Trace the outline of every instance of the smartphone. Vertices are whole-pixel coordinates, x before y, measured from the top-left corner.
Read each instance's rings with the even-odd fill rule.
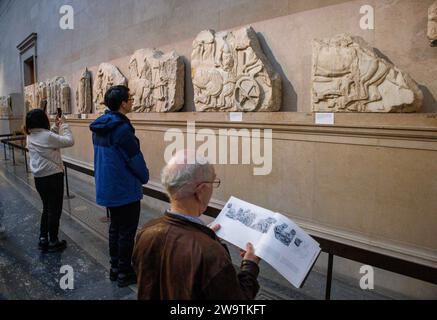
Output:
[[[60,118],[61,118],[62,114],[62,109],[61,108],[57,108],[57,117]]]

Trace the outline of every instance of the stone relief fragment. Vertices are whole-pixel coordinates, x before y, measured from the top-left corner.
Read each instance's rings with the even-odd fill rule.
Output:
[[[24,96],[25,110],[29,111],[38,107],[37,105],[36,96],[36,84],[32,84],[24,87]]]
[[[428,15],[428,31],[427,33],[431,46],[437,46],[437,1],[435,1],[433,5],[429,8]]]
[[[48,99],[48,94],[47,90],[48,86],[47,86],[46,82],[40,82],[36,84],[35,85],[36,105],[36,107],[41,109],[46,110],[47,109]]]
[[[79,114],[88,114],[92,112],[92,103],[93,105],[92,96],[92,91],[91,72],[86,68],[83,72],[80,79],[79,84],[76,90],[76,108],[77,106],[76,112]]]
[[[184,63],[181,57],[173,51],[166,54],[155,49],[142,49],[136,51],[132,56],[129,63],[129,82],[130,94],[134,97],[133,106],[133,112],[172,112],[180,110],[183,106],[184,102]]]
[[[194,103],[197,111],[279,111],[281,102],[282,86],[280,75],[275,72],[260,46],[256,33],[252,27],[248,27],[230,32],[216,32],[212,30],[206,30],[199,33],[193,43],[191,65],[192,80],[194,89]]]
[[[402,71],[385,59],[378,56],[375,51],[361,38],[343,34],[331,38],[313,41],[312,95],[312,108],[314,112],[414,112],[419,110],[423,101],[423,94],[414,80],[406,73]]]
[[[119,70],[114,65],[107,63],[103,63],[99,65],[96,78],[94,82],[93,91],[95,110],[96,113],[103,113],[105,109],[104,100],[104,96],[107,90],[111,87],[117,85],[127,85],[127,80]]]
[[[10,117],[12,114],[12,101],[10,96],[1,96],[0,99],[0,117],[4,118],[6,117]]]
[[[71,103],[70,88],[64,77],[55,77],[44,82],[40,82],[35,85],[35,108],[39,108],[45,110],[49,114],[57,114],[57,108],[61,108],[63,113],[67,114],[71,113]]]

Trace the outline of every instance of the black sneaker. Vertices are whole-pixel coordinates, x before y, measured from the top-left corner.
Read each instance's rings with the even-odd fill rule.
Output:
[[[115,269],[111,268],[110,270],[109,277],[111,281],[117,281],[118,277],[118,269]]]
[[[126,287],[130,285],[138,283],[137,282],[137,278],[135,273],[130,273],[128,274],[119,274],[117,279],[117,283],[118,287]]]
[[[48,238],[40,238],[38,245],[38,249],[42,251],[47,251],[48,249],[49,243],[47,239]]]
[[[65,240],[59,241],[58,239],[58,241],[54,243],[50,242],[48,246],[48,252],[59,252],[65,250],[67,246],[67,242]]]

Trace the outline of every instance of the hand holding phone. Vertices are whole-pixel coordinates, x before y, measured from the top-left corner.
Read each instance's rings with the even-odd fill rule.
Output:
[[[61,108],[57,108],[57,114],[55,122],[58,127],[63,121],[63,117],[62,110]]]

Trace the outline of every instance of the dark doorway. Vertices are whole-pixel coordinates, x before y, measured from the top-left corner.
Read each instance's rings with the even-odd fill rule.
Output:
[[[30,57],[24,61],[23,69],[24,73],[24,86],[27,86],[35,83],[35,74],[34,57],[32,56]]]

